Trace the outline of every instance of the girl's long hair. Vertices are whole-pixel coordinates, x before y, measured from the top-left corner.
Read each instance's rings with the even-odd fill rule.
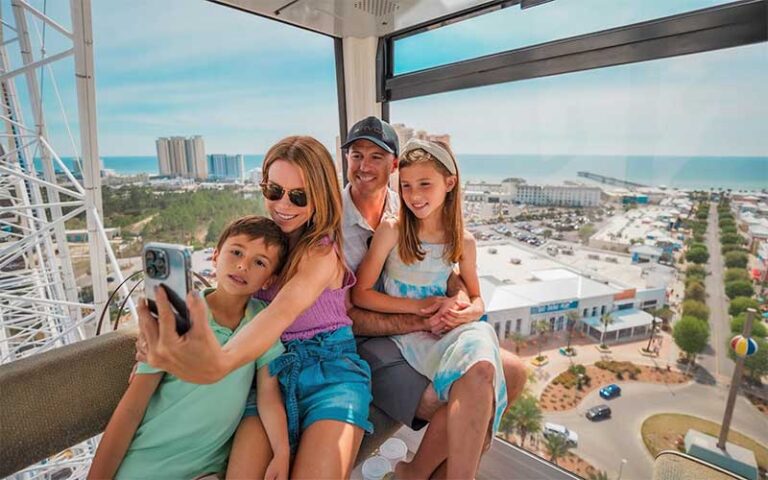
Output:
[[[269,181],[269,169],[276,160],[284,160],[298,167],[302,172],[306,186],[306,192],[314,213],[305,227],[301,238],[292,250],[278,280],[278,284],[283,285],[295,275],[300,260],[311,248],[325,246],[327,237],[338,244],[338,251],[342,251],[342,210],[341,191],[331,155],[319,141],[309,136],[289,136],[279,141],[268,150],[263,162],[263,181]]]
[[[449,263],[458,263],[463,253],[463,234],[464,230],[461,201],[460,179],[457,162],[453,153],[448,145],[441,141],[432,141],[437,145],[446,150],[456,166],[456,183],[453,189],[447,193],[442,209],[442,221],[446,237],[446,242],[443,252],[443,259]],[[403,199],[402,186],[399,186],[400,202],[399,234],[398,249],[401,260],[407,265],[424,259],[425,253],[418,237],[419,229],[419,220],[406,205]],[[437,159],[422,149],[417,149],[408,152],[400,157],[398,166],[400,170],[414,164],[427,162],[435,168],[445,179],[452,176],[449,170]]]

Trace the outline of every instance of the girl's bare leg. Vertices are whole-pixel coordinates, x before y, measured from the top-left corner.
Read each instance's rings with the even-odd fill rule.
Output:
[[[291,471],[291,478],[298,479],[346,479],[350,476],[364,433],[362,429],[350,424],[333,420],[321,420],[314,423],[302,434],[297,453]]]
[[[488,426],[494,414],[494,390],[495,368],[491,363],[484,361],[477,363],[452,385],[449,396],[448,409],[448,447],[447,478],[471,479],[475,477],[486,438],[488,434]]]
[[[243,479],[264,478],[267,467],[273,456],[269,440],[259,417],[255,416],[249,416],[243,418],[235,434],[229,460],[226,477],[228,479]]]

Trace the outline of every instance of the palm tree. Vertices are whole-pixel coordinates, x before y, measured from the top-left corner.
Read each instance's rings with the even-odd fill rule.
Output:
[[[521,441],[520,445],[524,447],[526,438],[528,434],[535,434],[541,431],[543,416],[536,397],[528,393],[524,393],[514,404],[509,410],[505,416],[510,418],[509,423],[519,433]]]
[[[537,333],[539,337],[538,346],[538,354],[537,359],[542,357],[541,353],[543,344],[546,340],[546,336],[549,332],[550,326],[549,322],[545,319],[540,319],[533,322],[532,327],[532,331]]]
[[[606,348],[604,341],[604,339],[608,326],[613,323],[613,319],[610,313],[606,313],[601,316],[601,322],[603,325],[603,330],[601,335],[600,346],[602,348]]]
[[[580,317],[577,311],[573,310],[566,313],[567,319],[567,341],[566,352],[570,353],[572,349],[571,348],[571,344],[573,333],[574,328]]]
[[[558,459],[566,455],[572,446],[564,435],[553,434],[546,437],[544,443],[546,449],[550,456],[550,461],[556,464]]]
[[[519,355],[521,346],[525,344],[526,339],[522,334],[518,332],[514,332],[511,336],[511,340],[514,342],[515,346],[515,352],[518,356]]]
[[[609,480],[609,478],[607,472],[601,470],[590,474],[589,476],[589,480]]]

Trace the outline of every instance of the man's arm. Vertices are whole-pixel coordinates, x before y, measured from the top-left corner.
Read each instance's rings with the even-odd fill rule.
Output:
[[[459,295],[458,299],[464,301],[469,302],[468,288],[460,275],[455,271],[451,273],[451,274],[447,282],[447,286],[446,295],[450,297],[454,296]]]
[[[357,307],[353,307],[347,311],[348,315],[353,321],[353,331],[355,335],[366,336],[386,336],[398,334],[403,334],[418,331],[429,330],[428,317],[419,316],[414,314],[391,314],[371,311]]]

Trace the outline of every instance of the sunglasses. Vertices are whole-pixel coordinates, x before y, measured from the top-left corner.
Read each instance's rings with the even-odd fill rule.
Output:
[[[265,198],[271,201],[278,201],[285,195],[286,191],[282,186],[271,182],[269,183],[263,183],[260,185],[263,194]],[[308,203],[307,195],[304,189],[295,189],[287,191],[290,202],[297,207],[306,207]]]

